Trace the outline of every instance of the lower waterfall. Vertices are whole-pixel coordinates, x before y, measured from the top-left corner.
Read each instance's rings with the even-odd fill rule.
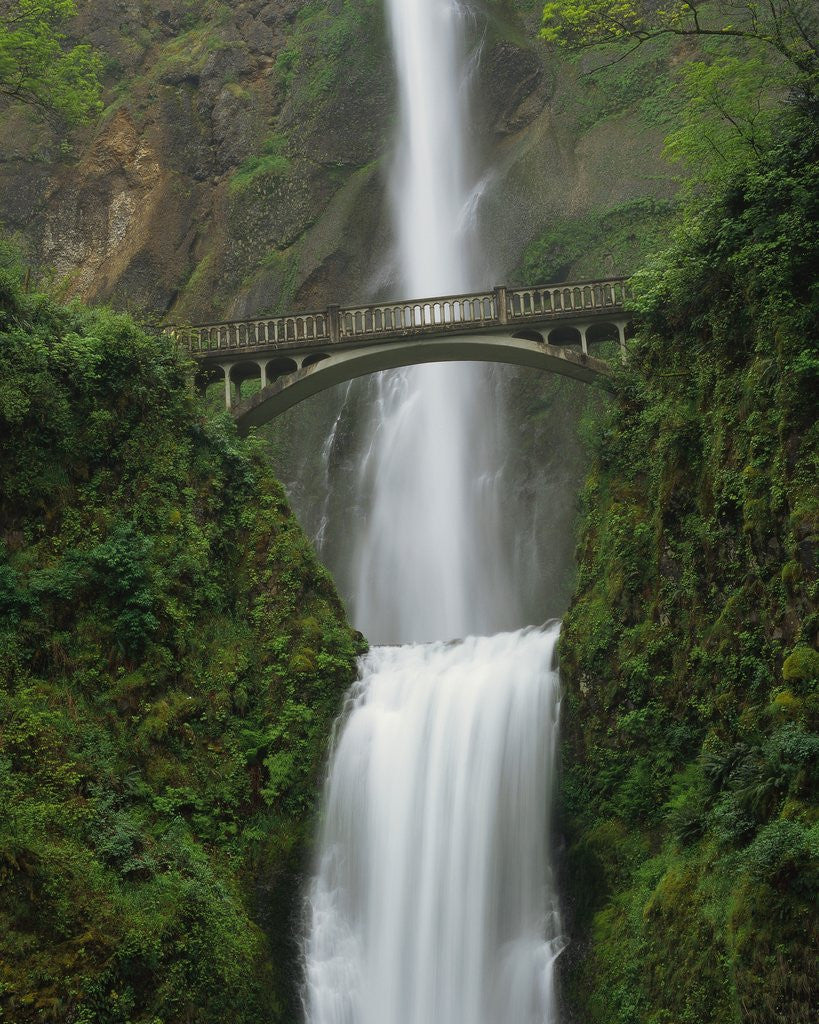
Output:
[[[361,675],[340,721],[327,784],[317,872],[308,895],[305,1002],[309,1024],[552,1024],[556,1019],[553,966],[563,944],[548,847],[551,781],[554,774],[559,707],[559,681],[554,661],[558,626],[456,641],[374,648],[362,661]]]

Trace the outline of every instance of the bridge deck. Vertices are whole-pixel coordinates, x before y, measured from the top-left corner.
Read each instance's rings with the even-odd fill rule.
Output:
[[[602,318],[623,317],[627,295],[625,278],[608,279],[518,288],[498,287],[491,291],[396,302],[339,307],[330,305],[326,310],[191,326],[167,326],[164,332],[177,338],[196,360],[216,364],[221,358],[246,353],[250,356],[268,352],[323,350],[337,346],[381,344],[391,339],[402,340],[412,337],[472,334],[539,325],[594,323]]]
[[[490,291],[397,302],[340,307],[330,305],[326,310],[191,326],[169,326],[164,329],[198,361],[200,387],[221,376],[224,382],[226,407],[232,411],[240,433],[259,425],[325,389],[366,374],[408,365],[456,360],[501,362],[559,373],[586,382],[611,377],[612,367],[588,353],[588,332],[596,324],[615,328],[623,360],[626,353],[627,289],[623,278],[612,279],[512,289],[500,287]],[[260,391],[244,399],[241,394],[241,383],[256,376],[260,381]],[[571,328],[580,344],[579,353],[566,345],[567,328]]]

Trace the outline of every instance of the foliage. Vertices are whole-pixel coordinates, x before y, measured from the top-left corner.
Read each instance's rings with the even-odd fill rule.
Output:
[[[815,400],[819,299],[815,286],[819,135],[815,122],[804,118],[790,136],[750,163],[683,218],[669,247],[633,278],[640,324],[627,365],[615,380],[615,400],[597,436],[592,470],[583,497],[577,593],[564,624],[560,655],[568,690],[563,815],[569,846],[565,873],[574,941],[565,959],[566,991],[578,1019],[591,1023],[798,1024],[814,1019],[813,960],[817,937],[814,903],[819,877],[816,796],[819,774],[816,546],[819,533]]]
[[[737,38],[762,43],[771,48],[805,74],[815,75],[819,48],[815,6],[811,0],[773,0],[765,4],[754,0],[724,0],[719,4],[701,0],[673,0],[660,6],[629,0],[551,0],[544,7],[542,37],[569,47],[585,47],[627,41],[638,47],[647,41],[661,36]]]
[[[248,188],[257,180],[283,176],[290,170],[290,163],[286,154],[286,140],[283,136],[274,135],[267,138],[261,145],[260,153],[244,161],[235,172],[230,181],[230,187],[233,192],[241,192]]]
[[[70,123],[84,122],[101,110],[99,75],[102,69],[102,60],[86,44],[66,45],[64,23],[76,13],[76,0],[0,0],[0,100],[19,101],[58,115]]]
[[[815,6],[810,0],[777,0],[763,5],[755,0],[726,0],[720,4],[679,0],[659,7],[625,0],[556,0],[545,5],[543,37],[575,51],[593,47],[604,55],[604,63],[594,71],[599,76],[622,66],[635,72],[640,53],[661,41],[691,40],[698,48],[695,59],[682,62],[676,72],[677,86],[685,102],[662,103],[673,110],[672,129],[666,140],[666,155],[682,163],[691,184],[710,183],[730,177],[776,142],[783,97],[796,98],[802,111],[815,115],[819,49],[819,27]]]
[[[742,59],[736,56],[721,56],[711,62],[693,61],[681,68],[679,82],[687,101],[681,108],[680,122],[666,138],[665,155],[682,163],[700,178],[726,177],[763,155],[773,144],[779,111],[774,98],[784,90],[784,81],[776,69],[759,57]]]
[[[4,810],[0,828],[0,1019],[25,1024],[51,1019],[100,1024],[293,1020],[295,1011],[293,933],[305,843],[332,719],[353,674],[359,642],[346,624],[339,601],[256,446],[238,440],[229,419],[206,419],[192,391],[189,367],[166,338],[147,336],[125,317],[22,292],[13,252],[0,251],[0,613],[0,787]]]

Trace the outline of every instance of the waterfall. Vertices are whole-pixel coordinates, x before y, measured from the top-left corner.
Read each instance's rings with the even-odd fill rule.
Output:
[[[549,780],[554,769],[559,683],[551,662],[557,633],[555,627],[446,643],[376,648],[364,659],[361,680],[352,692],[332,760],[317,876],[311,891],[306,1002],[310,1024],[543,1024],[554,1020],[553,963],[561,947],[559,921],[548,859]]]
[[[360,536],[353,601],[355,624],[372,640],[387,643],[428,640],[521,626],[519,602],[505,552],[514,534],[514,524],[504,522],[502,483],[494,470],[502,447],[499,409],[485,366],[458,363],[414,367],[379,377],[371,446],[362,464],[360,490],[368,496],[369,516]],[[468,291],[486,283],[477,281],[476,199],[486,184],[474,173],[469,144],[471,89],[466,40],[470,12],[455,0],[387,0],[399,88],[401,130],[391,181],[392,207],[398,245],[398,297],[444,295]]]
[[[358,628],[379,645],[366,656],[339,723],[331,757],[315,873],[308,892],[304,954],[304,1001],[307,1024],[555,1024],[554,962],[563,945],[548,840],[559,701],[554,655],[558,627],[519,629],[522,615],[510,556],[516,529],[504,518],[502,415],[489,372],[475,364],[441,364],[382,374],[375,383],[370,441],[358,471],[363,510],[351,613]],[[476,212],[485,183],[470,156],[471,58],[467,43],[470,12],[459,0],[387,0],[400,100],[400,130],[391,187],[400,274],[396,294],[422,297],[478,288]]]

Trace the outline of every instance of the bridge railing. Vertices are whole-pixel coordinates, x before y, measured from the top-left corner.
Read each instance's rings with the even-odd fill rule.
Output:
[[[371,304],[345,307],[331,306],[321,311],[185,327],[165,327],[164,332],[176,338],[192,355],[201,357],[261,349],[284,349],[311,346],[321,347],[354,341],[425,334],[456,333],[471,328],[484,328],[578,315],[621,312],[628,296],[625,279],[612,279],[510,289],[499,287],[491,291],[420,299],[414,301]]]
[[[495,293],[490,292],[456,296],[447,296],[410,302],[392,303],[344,308],[339,310],[339,341],[397,334],[434,333],[442,327],[459,329],[467,325],[482,327],[498,324]]]
[[[186,327],[167,327],[164,332],[176,338],[193,355],[213,354],[222,351],[262,348],[283,348],[329,342],[328,319],[327,311]]]
[[[599,312],[623,307],[627,298],[626,282],[623,278],[603,281],[593,281],[514,289],[507,292],[509,319],[522,319],[559,314],[582,312]]]

